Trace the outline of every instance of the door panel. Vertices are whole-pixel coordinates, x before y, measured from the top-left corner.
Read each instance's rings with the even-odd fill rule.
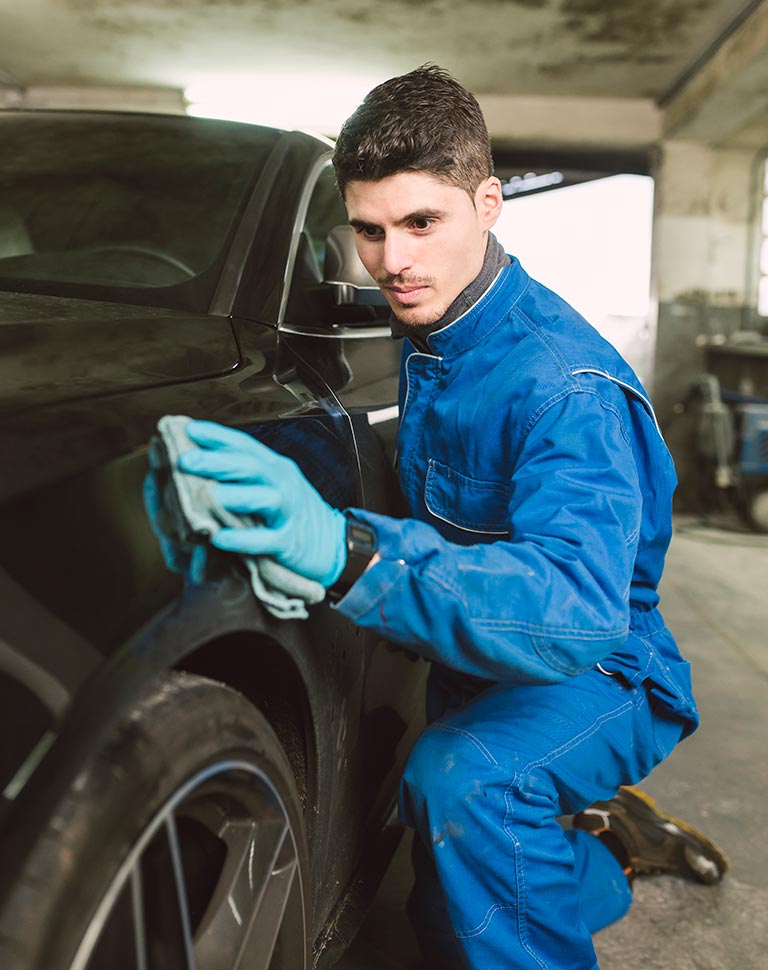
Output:
[[[280,325],[280,342],[303,361],[305,383],[311,383],[307,373],[312,370],[349,415],[358,459],[363,491],[361,503],[367,509],[399,517],[408,513],[393,469],[398,423],[397,402],[401,344],[391,338],[388,326],[372,319],[371,325],[344,325],[344,308],[335,308],[329,292],[322,289],[325,238],[332,227],[347,222],[346,213],[333,183],[331,169],[321,170],[315,190],[309,200],[305,224],[299,228],[300,238],[284,319]],[[359,725],[361,783],[358,791],[364,802],[370,825],[375,828],[391,809],[391,798],[409,751],[422,724],[423,694],[427,662],[367,631],[358,631],[365,658],[363,702]]]

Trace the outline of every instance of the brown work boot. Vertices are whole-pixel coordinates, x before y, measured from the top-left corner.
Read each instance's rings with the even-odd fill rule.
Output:
[[[723,852],[693,826],[660,810],[652,798],[634,787],[622,787],[613,799],[595,803],[574,817],[573,827],[604,837],[609,847],[613,836],[618,841],[626,854],[625,870],[629,876],[653,873],[668,873],[710,884],[720,881],[728,868],[728,862]]]

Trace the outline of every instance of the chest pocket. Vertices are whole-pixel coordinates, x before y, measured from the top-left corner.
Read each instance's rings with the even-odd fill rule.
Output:
[[[433,459],[429,459],[425,487],[425,505],[434,516],[462,530],[496,535],[509,535],[507,520],[509,497],[509,489],[502,485],[473,479]]]

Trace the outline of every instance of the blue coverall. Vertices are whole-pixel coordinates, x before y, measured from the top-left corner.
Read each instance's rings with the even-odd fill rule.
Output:
[[[631,898],[620,865],[600,841],[585,832],[565,832],[557,817],[575,813],[647,775],[698,722],[688,669],[659,613],[657,588],[671,534],[671,499],[677,477],[646,394],[631,368],[566,302],[529,277],[514,257],[470,311],[428,337],[429,354],[404,343],[398,447],[400,480],[413,517],[401,521],[355,508],[352,515],[376,528],[380,561],[366,571],[336,607],[350,619],[431,658],[430,724],[411,753],[401,786],[400,817],[418,832],[416,887],[411,903],[425,945],[447,966],[465,965],[477,970],[593,970],[597,965],[590,934],[623,914]]]

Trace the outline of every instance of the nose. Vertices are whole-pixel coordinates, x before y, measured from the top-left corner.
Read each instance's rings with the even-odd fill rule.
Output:
[[[411,268],[412,264],[412,257],[407,239],[399,233],[390,231],[386,234],[382,256],[383,260],[383,269],[388,275],[397,276]]]

